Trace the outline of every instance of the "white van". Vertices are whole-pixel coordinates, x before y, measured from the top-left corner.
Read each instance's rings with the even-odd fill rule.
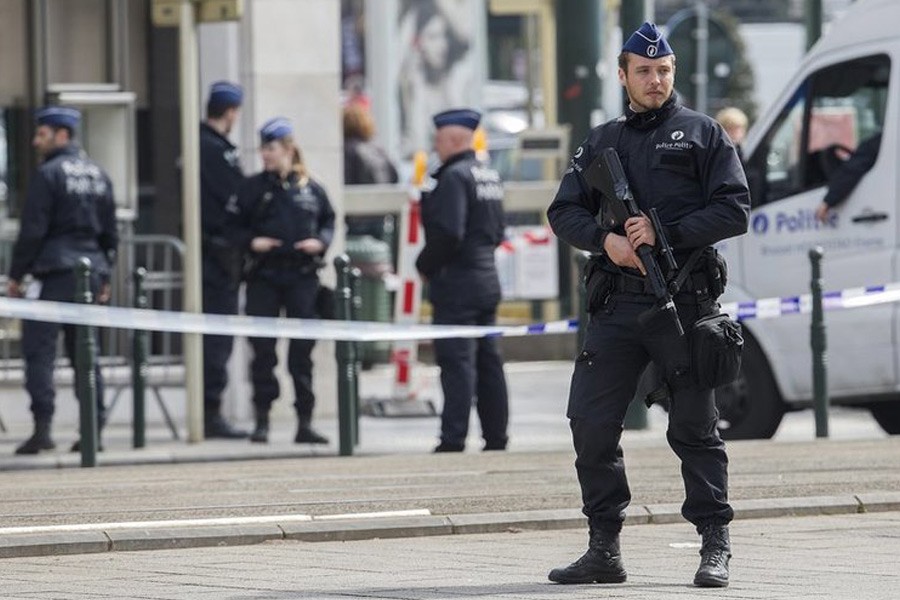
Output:
[[[753,203],[749,234],[720,245],[729,262],[729,283],[724,302],[799,295],[808,292],[811,275],[808,250],[816,245],[824,247],[823,275],[826,291],[900,281],[900,176],[897,162],[900,155],[900,3],[895,0],[859,0],[808,53],[788,87],[749,132],[743,150]],[[735,384],[717,390],[723,436],[730,439],[772,437],[785,411],[811,406],[812,388],[809,317],[786,316],[774,319],[744,321],[746,336],[743,375]],[[884,431],[900,435],[900,304],[885,304],[869,308],[826,312],[828,387],[832,404],[868,407]],[[823,225],[815,220],[815,210],[825,196],[828,176],[841,162],[841,155],[877,133],[883,133],[877,160],[853,191]]]

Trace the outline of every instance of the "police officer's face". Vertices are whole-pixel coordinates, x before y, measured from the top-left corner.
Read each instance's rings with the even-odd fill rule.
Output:
[[[290,170],[292,158],[290,149],[280,140],[276,140],[265,143],[261,146],[260,151],[265,171],[280,173],[284,173]]]
[[[627,72],[620,68],[618,72],[620,83],[625,87],[633,110],[637,112],[643,112],[660,108],[672,94],[674,83],[675,67],[673,55],[652,59],[634,54],[628,56]]]
[[[32,146],[41,157],[45,156],[54,150],[67,144],[69,140],[68,132],[64,129],[55,129],[46,125],[41,125],[36,128],[32,142]]]

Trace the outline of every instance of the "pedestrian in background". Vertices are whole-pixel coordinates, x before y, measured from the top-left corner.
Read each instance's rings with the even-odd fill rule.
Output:
[[[576,456],[575,464],[590,532],[587,552],[571,565],[550,571],[549,579],[562,584],[624,582],[627,576],[621,559],[619,536],[631,497],[620,442],[626,410],[635,393],[639,376],[651,359],[659,367],[668,389],[669,404],[667,441],[680,459],[685,490],[682,514],[702,536],[701,563],[693,581],[696,586],[721,587],[728,585],[731,550],[727,524],[734,518],[727,494],[727,453],[717,430],[718,416],[712,391],[697,374],[703,365],[693,364],[688,339],[667,319],[643,319],[657,304],[637,250],[641,245],[657,246],[657,234],[647,216],[631,217],[621,226],[611,228],[599,193],[588,186],[585,172],[603,149],[614,148],[620,156],[631,190],[643,213],[656,209],[677,261],[686,272],[683,285],[673,299],[685,333],[702,317],[718,313],[717,297],[724,289],[724,265],[710,245],[746,232],[749,215],[749,194],[746,177],[732,142],[716,121],[682,106],[674,92],[675,60],[672,49],[653,23],[645,23],[626,42],[620,54],[618,76],[630,100],[624,116],[594,128],[576,152],[548,212],[549,224],[562,240],[593,255],[586,268],[589,320],[583,347],[575,363],[567,410]],[[666,273],[670,283],[677,273]]]
[[[8,282],[8,296],[23,297],[22,279],[30,273],[35,280],[27,291],[28,297],[60,302],[74,302],[77,285],[76,267],[80,258],[87,257],[92,265],[90,284],[96,303],[107,303],[110,296],[110,276],[119,242],[112,185],[109,177],[74,141],[81,117],[79,111],[70,107],[50,106],[36,112],[36,127],[32,144],[43,162],[30,180],[20,220],[20,230],[14,247]],[[51,437],[51,423],[55,408],[55,391],[53,379],[59,330],[63,330],[67,355],[74,366],[76,349],[76,329],[75,325],[25,320],[22,324],[22,351],[25,361],[25,387],[31,397],[31,409],[34,419],[34,434],[16,449],[16,454],[32,455],[56,447]],[[98,363],[95,367],[98,425],[102,429],[105,419],[103,378]],[[80,451],[80,442],[75,442],[71,451]],[[76,381],[76,391],[81,391],[81,385]]]
[[[494,325],[501,292],[494,251],[504,238],[503,186],[499,174],[493,169],[479,162],[472,147],[474,132],[482,116],[474,110],[457,109],[442,112],[432,117],[436,128],[435,149],[442,164],[433,176],[437,183],[431,193],[423,194],[421,211],[425,237],[425,246],[416,260],[417,269],[428,283],[434,324],[477,325]],[[507,447],[508,395],[502,360],[494,337],[476,339],[442,339],[434,341],[436,359],[441,369],[441,382],[444,399],[441,421],[440,442],[434,452],[459,452],[464,451],[473,399],[481,424],[485,450],[503,450]]]
[[[746,114],[740,109],[736,107],[725,107],[716,114],[715,120],[720,124],[739,151],[746,136],[749,122]]]
[[[242,251],[237,242],[227,235],[227,207],[230,199],[235,196],[243,177],[239,161],[239,151],[227,138],[237,121],[243,96],[241,86],[221,80],[210,87],[205,121],[200,125],[200,151],[203,313],[231,315],[238,314],[238,297],[243,259]],[[227,364],[233,348],[233,337],[228,335],[203,335],[205,438],[243,439],[247,437],[247,432],[234,427],[221,416],[221,398],[228,381]]]
[[[344,181],[345,185],[368,184],[386,184],[398,182],[398,173],[384,149],[373,141],[375,130],[375,124],[370,112],[360,104],[349,104],[343,111],[344,161]]]
[[[252,266],[247,274],[246,313],[252,316],[278,317],[282,308],[288,318],[316,318],[316,299],[319,288],[318,270],[323,264],[323,257],[333,239],[335,215],[325,190],[311,178],[294,139],[291,122],[283,118],[275,118],[266,122],[260,130],[260,149],[264,170],[242,182],[231,216],[232,227],[250,257]],[[264,443],[268,441],[270,408],[280,392],[274,369],[277,363],[275,338],[249,338],[254,354],[251,367],[256,425],[250,441]],[[312,360],[313,340],[291,339],[289,346],[288,369],[293,380],[298,424],[295,443],[327,444],[328,440],[313,430],[311,424],[315,398],[312,385]]]

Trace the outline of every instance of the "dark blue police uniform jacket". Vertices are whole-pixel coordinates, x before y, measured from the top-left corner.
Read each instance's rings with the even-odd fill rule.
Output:
[[[477,160],[473,151],[467,151],[449,158],[435,173],[436,185],[432,192],[422,195],[422,216],[426,243],[416,262],[417,269],[429,279],[429,299],[434,305],[480,306],[496,305],[500,301],[501,293],[494,252],[504,238],[503,187],[498,173]]]
[[[333,240],[335,223],[335,214],[324,188],[311,178],[301,183],[293,172],[285,180],[281,180],[275,173],[261,172],[245,180],[238,194],[236,210],[231,219],[233,229],[230,235],[249,251],[250,243],[254,237],[271,237],[282,241],[282,245],[264,254],[254,255],[259,261],[259,271],[278,270],[311,272],[318,266],[318,258],[294,249],[293,243],[310,238],[316,238],[322,241],[327,249]]]
[[[600,254],[603,228],[596,219],[601,207],[601,195],[587,185],[582,174],[601,149],[613,146],[618,152],[634,195],[641,210],[648,214],[650,208],[656,208],[679,263],[683,264],[691,251],[746,232],[749,212],[749,192],[744,171],[730,138],[713,119],[681,106],[674,95],[660,110],[643,113],[626,112],[624,116],[595,128],[576,152],[547,214],[555,234],[575,247]]]
[[[20,281],[28,272],[38,277],[60,272],[72,272],[80,257],[90,258],[94,272],[102,276],[108,276],[117,250],[118,240],[112,184],[106,173],[73,143],[49,154],[30,182],[20,221],[21,225],[18,238],[14,248],[9,277]]]
[[[200,169],[201,225],[204,263],[203,267],[204,283],[219,288],[237,289],[230,271],[237,266],[230,262],[238,263],[238,258],[232,250],[237,243],[227,237],[228,206],[230,202],[234,202],[238,188],[244,178],[240,165],[238,149],[226,138],[206,123],[201,123],[200,128]]]

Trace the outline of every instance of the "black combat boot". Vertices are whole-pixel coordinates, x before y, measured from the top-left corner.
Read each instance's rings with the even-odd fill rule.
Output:
[[[699,529],[702,536],[702,546],[700,551],[701,559],[700,566],[694,578],[694,585],[700,587],[727,587],[729,582],[729,572],[728,565],[731,554],[729,534],[727,525],[709,524]]]
[[[626,581],[627,575],[623,565],[620,552],[619,537],[618,533],[591,528],[589,547],[586,553],[567,567],[554,569],[549,574],[549,579],[554,582],[562,584],[612,583],[621,583]]]
[[[296,443],[321,444],[328,444],[329,440],[311,428],[311,421],[307,418],[300,418],[298,422],[298,427],[294,442]]]
[[[35,455],[44,450],[51,450],[55,448],[55,444],[50,437],[50,429],[51,423],[50,419],[41,419],[35,421],[34,431],[33,435],[15,450],[15,454],[20,455]]]
[[[268,443],[269,425],[269,416],[268,412],[263,412],[257,411],[256,418],[256,423],[254,431],[250,434],[250,441],[256,443]]]
[[[215,414],[205,418],[204,431],[204,437],[207,439],[217,438],[224,439],[243,439],[248,436],[248,432],[244,430],[236,428],[229,423],[221,415]]]

